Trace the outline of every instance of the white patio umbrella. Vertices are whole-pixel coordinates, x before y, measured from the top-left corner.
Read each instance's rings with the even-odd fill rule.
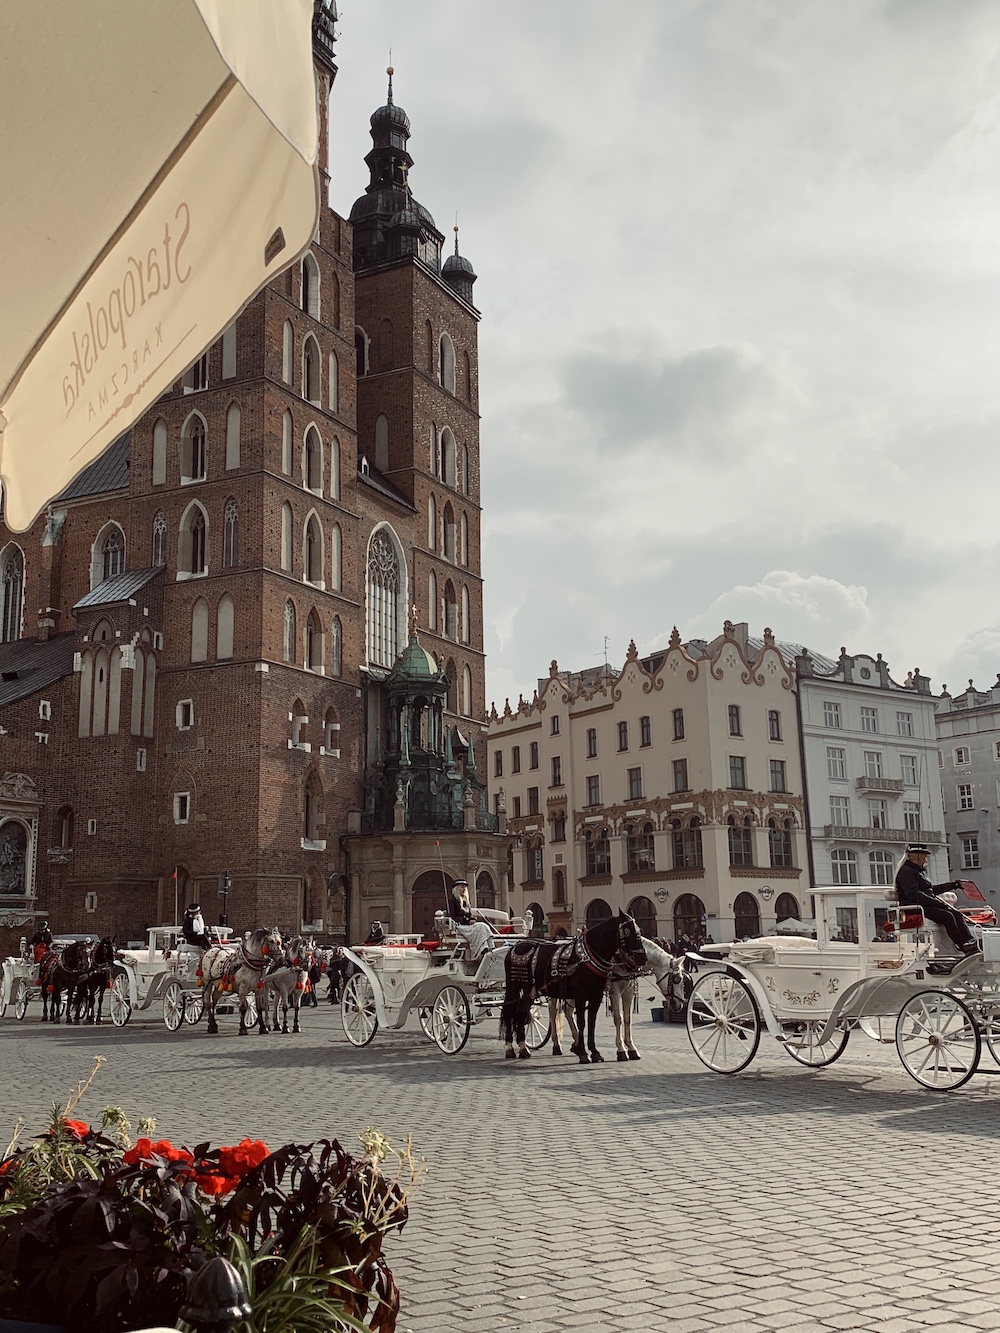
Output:
[[[814,923],[810,922],[805,922],[792,918],[788,918],[776,924],[776,933],[783,934],[811,935],[814,929]]]
[[[7,524],[23,530],[51,497],[149,407],[226,327],[253,295],[307,246],[318,217],[318,123],[311,43],[313,0],[19,0],[4,0],[0,13],[0,461]]]

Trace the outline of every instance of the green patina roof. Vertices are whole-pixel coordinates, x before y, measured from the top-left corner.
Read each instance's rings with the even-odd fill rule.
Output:
[[[431,654],[427,652],[419,642],[416,633],[413,633],[407,646],[397,659],[390,674],[391,680],[438,681],[442,674]]]

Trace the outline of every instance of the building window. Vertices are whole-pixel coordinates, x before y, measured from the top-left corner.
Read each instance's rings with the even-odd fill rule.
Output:
[[[964,766],[969,764],[970,760],[970,750],[966,747],[956,747],[954,751],[954,760],[955,766]]]
[[[643,794],[642,783],[642,770],[638,767],[627,769],[628,791],[628,799],[632,800],[641,799]]]
[[[870,827],[877,829],[884,829],[888,827],[887,808],[887,802],[883,799],[869,799],[868,803],[870,819]]]
[[[206,572],[207,539],[206,518],[200,507],[196,506],[190,512],[182,529],[182,548],[186,557],[181,563],[186,567],[186,572],[192,575],[200,575]]]
[[[878,722],[877,709],[873,707],[862,706],[860,710],[861,718],[861,727],[862,731],[870,733],[877,733],[879,729]]]
[[[12,642],[18,640],[21,634],[24,575],[24,560],[22,552],[18,546],[11,544],[4,553],[2,569],[2,642]]]
[[[687,869],[703,867],[703,855],[702,836],[699,818],[693,817],[686,828],[682,827],[680,819],[672,821],[672,849],[674,869]]]
[[[161,511],[156,514],[154,519],[152,536],[153,540],[152,563],[154,567],[165,566],[167,551],[167,524],[165,514]]]
[[[619,752],[628,750],[629,746],[628,735],[628,725],[626,721],[620,721],[617,726],[618,736],[618,748]]]
[[[770,790],[773,792],[785,792],[788,790],[786,780],[786,761],[770,759],[769,763],[770,771]]]
[[[590,831],[586,835],[585,851],[586,857],[586,876],[605,876],[611,874],[610,853],[610,845],[606,829],[600,835],[595,837]]]
[[[826,747],[828,777],[835,779],[846,779],[846,765],[844,748],[838,747]]]
[[[165,484],[166,478],[167,446],[168,435],[166,422],[160,418],[154,425],[153,434],[153,441],[151,477],[153,485]]]
[[[591,775],[587,777],[587,806],[597,806],[601,804],[600,791],[600,779],[598,775]]]
[[[554,816],[551,822],[551,842],[565,842],[566,838],[566,817],[563,813]]]
[[[554,756],[551,761],[551,786],[558,787],[562,785],[561,764],[561,756]]]
[[[781,721],[781,716],[779,710],[768,710],[768,734],[771,741],[779,742],[782,740]]]
[[[320,361],[319,350],[314,338],[308,336],[305,341],[303,351],[302,397],[318,407],[321,403],[320,372]]]
[[[598,753],[597,729],[593,728],[589,728],[586,733],[587,749],[587,757],[592,758],[597,757]]]
[[[904,785],[917,785],[917,765],[916,756],[906,755],[900,755],[900,761],[901,777]]]
[[[185,824],[189,822],[190,816],[191,802],[190,793],[186,792],[182,793],[175,793],[173,799],[173,819],[175,824]]]
[[[503,776],[503,750],[497,749],[494,754],[494,775],[497,779]]]
[[[791,820],[785,820],[783,824],[779,824],[775,819],[768,820],[768,836],[771,868],[793,867]]]
[[[512,801],[513,813],[513,818],[517,819],[521,817],[521,800],[520,796],[514,796]]]
[[[830,796],[831,824],[837,827],[850,827],[850,817],[849,798],[845,796]]]
[[[320,621],[314,608],[307,617],[305,637],[305,659],[307,667],[312,671],[323,672],[325,660],[325,648]]]
[[[562,870],[556,869],[553,875],[553,899],[556,904],[566,904],[566,892],[565,875]]]
[[[633,874],[655,872],[654,825],[648,821],[642,827],[641,833],[632,825],[627,826],[627,855],[628,873]]]
[[[865,776],[869,778],[874,778],[881,779],[883,775],[882,766],[882,756],[881,752],[869,751],[864,751],[864,760]]]
[[[683,740],[685,737],[684,710],[680,708],[676,708],[672,711],[673,733],[673,740]]]
[[[974,808],[973,793],[973,786],[970,784],[961,784],[957,786],[958,805],[958,809],[962,811],[972,810]]]
[[[640,747],[647,747],[651,745],[651,721],[649,716],[643,716],[639,718],[640,728]]]
[[[550,728],[550,734],[554,736],[560,734],[560,718],[558,715],[554,715],[551,719]]]
[[[194,709],[193,700],[188,699],[179,701],[176,707],[176,723],[177,729],[182,730],[190,729],[193,725],[194,713]]]
[[[684,759],[673,760],[673,792],[684,792],[689,790],[688,766],[688,762],[685,757]]]
[[[241,414],[240,407],[234,403],[229,408],[227,414],[225,459],[226,470],[234,470],[240,467],[240,448]]]
[[[455,394],[455,355],[454,348],[451,338],[447,333],[442,333],[439,344],[439,376],[442,387],[451,394]]]
[[[912,737],[914,735],[913,724],[913,713],[907,712],[897,711],[896,715],[897,727],[897,732],[899,735]]]
[[[181,446],[181,480],[185,483],[203,480],[206,474],[206,431],[205,424],[201,417],[195,414],[190,417],[183,427]]]
[[[392,667],[399,652],[398,641],[399,623],[398,608],[402,581],[396,548],[386,529],[381,528],[374,532],[370,542],[367,570],[368,604],[368,661],[381,666]]]
[[[894,881],[894,868],[892,852],[884,850],[874,850],[869,853],[869,862],[870,882],[874,885],[891,885]]]
[[[538,769],[539,765],[539,749],[538,742],[531,742],[529,746],[529,768],[533,770]]]
[[[318,432],[311,425],[305,435],[303,450],[303,480],[305,488],[321,496],[323,488],[323,460],[322,445]]]
[[[224,567],[235,567],[238,563],[238,506],[235,498],[230,498],[225,507],[224,531],[223,562]]]
[[[324,567],[322,534],[316,514],[311,514],[306,523],[304,537],[304,577],[307,582],[323,587],[324,583]]]
[[[735,817],[731,816],[728,819],[728,835],[730,859],[730,865],[736,867],[753,865],[753,850],[752,825],[749,817],[738,823]]]
[[[535,786],[527,788],[528,812],[529,815],[537,815],[539,812],[539,788]]]
[[[543,871],[543,850],[541,845],[533,845],[527,849],[527,881],[538,882],[544,878]]]
[[[201,391],[208,388],[208,355],[206,351],[183,376],[182,386],[185,393]]]
[[[731,756],[729,758],[729,787],[735,789],[746,789],[746,762],[744,756]]]
[[[975,869],[980,868],[980,862],[977,836],[966,836],[961,839],[962,845],[962,869]]]
[[[728,712],[729,734],[732,736],[741,736],[742,734],[740,706],[734,705],[728,705]]]
[[[296,617],[294,604],[290,600],[286,602],[284,613],[283,654],[284,661],[294,663],[296,659]]]
[[[303,257],[301,269],[301,309],[315,319],[319,319],[319,270],[315,259],[311,254],[307,254]]]
[[[520,746],[514,745],[511,751],[511,771],[513,775],[521,772],[521,757]]]
[[[829,701],[824,701],[823,705],[824,715],[824,725],[829,728],[841,728],[841,710],[839,702]]]
[[[217,641],[216,658],[221,659],[227,659],[234,656],[235,605],[232,596],[228,594],[224,594],[219,602],[217,610]]]
[[[834,885],[858,885],[857,855],[849,849],[835,849],[831,854],[831,880]]]
[[[921,827],[921,808],[919,802],[909,801],[903,801],[903,822],[904,828],[910,831],[920,831]]]
[[[102,547],[103,579],[108,580],[123,572],[125,567],[125,546],[124,537],[120,529],[113,527],[106,537]]]

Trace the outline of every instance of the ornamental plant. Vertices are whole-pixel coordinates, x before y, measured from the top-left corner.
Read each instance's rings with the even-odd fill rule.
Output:
[[[152,1120],[140,1122],[137,1140],[121,1108],[105,1107],[98,1129],[71,1116],[102,1062],[99,1058],[89,1079],[80,1084],[65,1106],[54,1107],[47,1130],[22,1147],[20,1124],[0,1164],[0,1317],[56,1324],[76,1333],[108,1333],[176,1323],[190,1277],[214,1255],[225,1255],[241,1272],[253,1312],[246,1326],[250,1333],[316,1333],[322,1330],[395,1330],[400,1296],[383,1252],[384,1236],[406,1224],[409,1194],[426,1169],[413,1158],[410,1144],[398,1152],[375,1129],[362,1132],[360,1156],[349,1153],[336,1140],[286,1145],[271,1152],[262,1141],[248,1138],[235,1145],[212,1148],[207,1142],[190,1149],[156,1137]],[[395,1156],[395,1171],[385,1168]]]

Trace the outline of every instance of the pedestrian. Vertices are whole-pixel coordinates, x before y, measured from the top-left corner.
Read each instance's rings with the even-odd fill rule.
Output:
[[[906,906],[919,906],[927,919],[944,926],[949,936],[962,955],[977,953],[980,947],[973,936],[965,917],[953,907],[941,901],[939,895],[946,892],[959,890],[961,886],[956,880],[932,886],[926,867],[929,849],[925,843],[914,842],[909,844],[895,876],[895,883],[899,904]]]
[[[318,961],[314,957],[311,962],[308,971],[308,977],[310,984],[309,988],[305,996],[305,1003],[314,1007],[318,1007],[317,990],[322,977],[321,969]]]
[[[343,977],[344,959],[342,950],[338,948],[333,948],[327,967],[327,976],[328,984],[327,999],[332,1004],[340,1003],[341,993],[341,985]]]

